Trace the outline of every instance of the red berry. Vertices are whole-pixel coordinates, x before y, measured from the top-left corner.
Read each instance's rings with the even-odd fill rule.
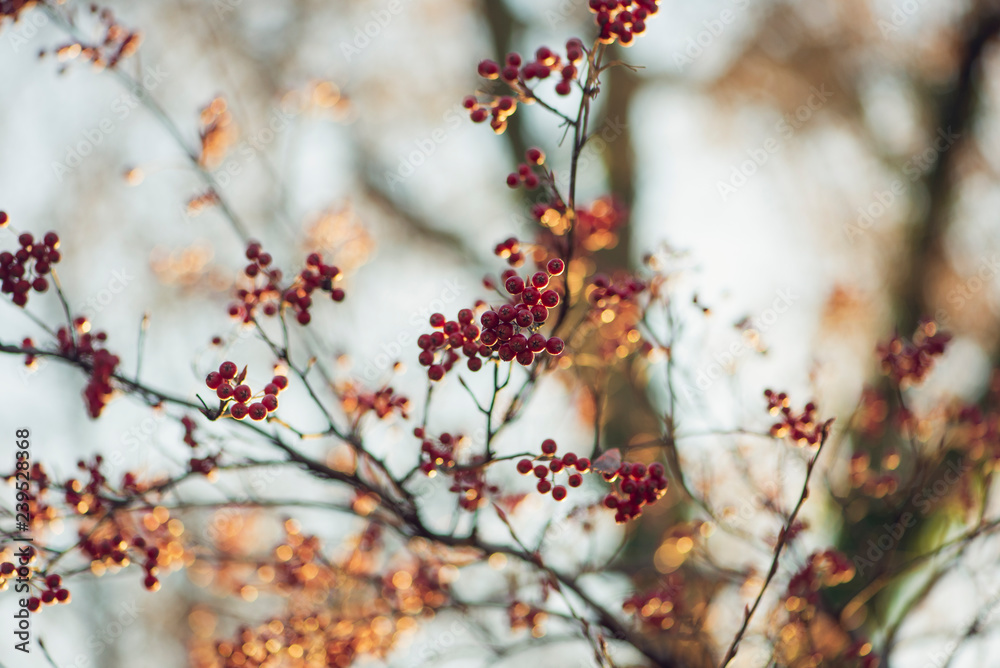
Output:
[[[18,240],[21,246],[26,248],[32,245],[33,241],[34,241],[33,236],[29,233],[23,233],[19,235]]]
[[[555,88],[555,92],[559,95],[565,96],[570,94],[572,90],[571,85],[569,80],[565,79],[556,84]]]
[[[582,477],[579,473],[575,473],[570,475],[568,479],[568,483],[570,487],[579,487],[582,483]]]
[[[561,459],[554,459],[549,462],[549,467],[552,472],[557,473],[563,470],[564,465]]]
[[[219,368],[219,372],[223,379],[227,380],[235,378],[238,372],[238,368],[236,364],[230,361],[226,361],[221,364]]]
[[[218,372],[214,371],[209,373],[206,379],[205,383],[209,389],[216,390],[222,384],[223,380],[222,375]]]
[[[549,455],[553,455],[557,450],[557,446],[556,442],[552,439],[545,439],[542,443],[541,448],[543,453]]]
[[[265,395],[277,395],[280,390],[276,384],[272,383],[268,383],[264,389]]]
[[[268,412],[272,412],[277,409],[278,403],[277,398],[273,395],[268,394],[262,398],[260,403],[265,407]]]
[[[517,469],[519,473],[523,474],[527,474],[532,471],[533,467],[531,460],[527,459],[521,459],[517,464]]]
[[[479,371],[482,367],[483,364],[481,359],[478,357],[470,357],[467,362],[468,368],[472,371]]]
[[[562,456],[563,463],[567,466],[571,466],[575,464],[577,460],[577,455],[571,452]]]
[[[520,177],[515,173],[510,173],[506,178],[506,183],[511,189],[517,188],[520,184]]]
[[[523,280],[517,276],[512,276],[505,281],[505,288],[510,294],[515,295],[520,294],[524,289],[525,285]]]
[[[255,402],[249,406],[249,415],[252,419],[257,421],[262,420],[267,416],[267,408],[261,402]]]
[[[443,366],[439,365],[432,365],[428,370],[428,377],[433,381],[438,381],[442,379],[444,375],[445,371]]]
[[[311,314],[307,311],[303,310],[298,313],[296,317],[298,323],[303,326],[308,325],[311,321]]]
[[[35,278],[32,282],[32,288],[37,292],[41,293],[46,291],[48,287],[48,281],[40,276]]]
[[[28,600],[28,610],[31,612],[37,612],[41,607],[41,600],[37,597],[30,597]]]
[[[0,211],[0,227],[3,227],[7,225],[9,221],[9,217],[7,213],[3,211]]]
[[[223,400],[228,399],[232,396],[233,392],[232,386],[228,383],[223,383],[217,388],[216,392],[218,397]]]
[[[564,344],[561,338],[553,337],[548,339],[546,346],[546,351],[552,355],[559,355],[564,349]]]
[[[482,314],[480,321],[483,327],[487,329],[493,329],[500,323],[500,319],[498,315],[495,311],[489,310]]]
[[[651,477],[656,478],[663,477],[665,470],[664,466],[660,462],[655,462],[650,465],[648,471]]]
[[[230,408],[230,413],[232,417],[238,420],[244,419],[248,414],[248,409],[245,403],[235,403]]]
[[[559,304],[560,299],[558,294],[555,290],[549,289],[544,291],[541,295],[540,301],[542,305],[548,308],[552,308]]]
[[[70,592],[66,589],[58,589],[55,594],[57,600],[63,603],[69,602],[70,598]]]
[[[151,591],[155,591],[159,589],[159,582],[157,578],[152,575],[147,575],[144,581],[144,586],[147,590]]]
[[[543,288],[547,286],[549,282],[549,275],[544,272],[537,272],[531,276],[531,281],[532,285],[537,288]]]
[[[46,586],[50,589],[58,589],[61,584],[61,577],[57,574],[50,574],[45,578],[45,582]]]
[[[444,315],[440,313],[435,313],[430,316],[429,321],[430,325],[435,328],[440,328],[444,326],[446,319]]]
[[[431,366],[434,362],[434,353],[429,350],[423,350],[418,356],[418,362],[423,366]]]
[[[534,361],[535,354],[529,350],[524,350],[516,354],[516,361],[523,366],[530,366]]]
[[[612,494],[608,494],[604,499],[603,503],[606,508],[613,509],[618,506],[618,499]]]
[[[546,269],[549,274],[553,276],[561,275],[564,270],[565,266],[564,261],[558,258],[554,258],[549,260],[547,264]]]
[[[543,164],[545,156],[543,152],[539,149],[534,147],[528,149],[526,153],[526,159],[530,162],[536,164]]]
[[[271,382],[275,385],[282,390],[286,389],[288,385],[288,380],[286,376],[278,375],[273,377]]]
[[[534,475],[539,478],[543,479],[547,477],[549,472],[548,468],[545,465],[539,464],[534,467]]]
[[[253,393],[250,387],[244,384],[242,384],[233,389],[233,396],[234,400],[241,403],[247,402],[251,397]]]
[[[567,495],[567,491],[565,487],[560,485],[558,485],[553,488],[552,493],[553,498],[557,501],[561,501],[565,499]]]
[[[576,461],[575,466],[579,472],[585,472],[589,470],[590,466],[590,460],[587,458],[580,458]]]
[[[540,493],[545,494],[549,491],[552,487],[551,483],[547,480],[540,480],[537,485],[537,489]]]

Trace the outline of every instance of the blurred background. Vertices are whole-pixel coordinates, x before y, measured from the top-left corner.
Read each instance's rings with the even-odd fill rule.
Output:
[[[419,416],[426,388],[413,345],[432,311],[449,313],[483,297],[482,276],[501,269],[492,247],[509,236],[531,237],[536,227],[522,193],[503,182],[528,146],[542,146],[558,173],[570,160],[556,119],[536,107],[523,108],[502,137],[469,122],[460,100],[477,88],[476,62],[594,34],[584,0],[160,1],[107,4],[121,25],[142,32],[141,48],[121,65],[160,109],[146,105],[113,74],[73,60],[66,28],[35,7],[0,29],[0,204],[18,230],[60,232],[64,257],[59,273],[71,305],[105,331],[129,372],[136,370],[142,319],[148,314],[142,379],[192,399],[209,368],[237,357],[265,376],[272,361],[267,348],[226,319],[228,292],[243,263],[241,241],[190,159],[206,126],[214,129],[202,156],[233,216],[286,267],[294,267],[308,249],[323,248],[346,273],[347,301],[315,312],[312,344],[341,383],[392,384]],[[671,348],[680,384],[676,396],[677,449],[689,482],[715,512],[759,537],[777,532],[774,516],[740,518],[738,511],[765,481],[778,482],[777,498],[794,501],[801,485],[802,458],[756,436],[770,427],[761,393],[766,387],[789,392],[796,407],[813,399],[846,436],[823,462],[819,493],[805,510],[811,529],[795,553],[846,544],[845,527],[866,515],[845,512],[851,454],[865,440],[848,429],[863,388],[877,377],[876,345],[896,332],[910,337],[922,317],[932,317],[956,338],[913,405],[983,401],[1000,348],[996,292],[1000,271],[997,82],[1000,2],[954,0],[727,0],[666,3],[634,46],[612,54],[635,67],[608,70],[596,108],[600,138],[584,152],[579,199],[587,203],[611,192],[629,216],[596,257],[602,268],[638,268],[650,254],[668,268],[674,314],[684,323]],[[45,611],[35,626],[59,666],[187,666],[189,648],[234,624],[211,607],[198,579],[167,575],[163,591],[149,595],[125,572],[73,585],[74,605]],[[111,470],[157,472],[184,463],[180,426],[130,400],[118,399],[97,422],[81,411],[79,373],[48,362],[28,370],[17,357],[0,358],[2,427],[25,424],[33,430],[33,455],[59,477],[72,476],[76,459],[117,452]],[[915,576],[858,622],[875,641],[889,641],[888,665],[924,666],[966,631],[971,615],[1000,591],[995,544],[984,539],[915,600],[925,580]],[[498,447],[516,453],[550,435],[570,449],[587,447],[592,438],[588,394],[572,383],[551,381]],[[390,666],[422,666],[415,649],[432,647],[432,665],[504,665],[466,633],[439,648],[451,620],[441,618],[384,661]],[[669,398],[652,362],[638,402],[609,402],[605,437],[610,448],[635,442]],[[700,517],[678,501],[603,583],[611,607],[630,593],[630,564],[648,563],[672,522]],[[472,435],[481,429],[461,387],[443,386],[432,413],[439,427]],[[732,636],[750,586],[721,591],[707,616],[720,644]],[[737,570],[768,565],[768,541],[747,552],[722,535],[700,555]],[[319,514],[299,519],[333,546],[357,529],[348,521]],[[10,305],[0,309],[0,341],[10,343],[40,332]],[[387,453],[412,445],[408,426],[375,424],[368,437]],[[764,616],[761,634],[748,637],[734,666],[771,666]],[[283,469],[266,475],[269,492],[329,497]],[[584,644],[538,648],[533,656],[562,665],[590,665]],[[976,632],[952,666],[989,666],[989,632]],[[76,34],[96,38],[103,30],[84,5],[70,1],[61,8],[77,18]],[[58,301],[38,298],[28,308],[47,323],[60,321]],[[0,657],[7,666],[49,666],[43,656],[15,657],[5,640]],[[290,396],[282,417],[308,425],[317,415]],[[611,556],[623,534],[609,522],[598,548]],[[234,479],[222,492],[239,497],[248,482]],[[262,611],[249,605],[227,614],[258,619]],[[261,545],[274,539],[275,528],[261,521]],[[681,566],[660,554],[661,575]],[[0,246],[9,247],[15,235],[0,229]],[[14,607],[4,595],[0,617]]]

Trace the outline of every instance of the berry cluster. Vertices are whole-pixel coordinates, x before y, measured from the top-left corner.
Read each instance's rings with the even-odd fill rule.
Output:
[[[553,439],[547,439],[540,445],[544,457],[533,460],[525,458],[517,462],[517,471],[523,475],[532,474],[538,478],[537,489],[542,495],[551,492],[554,500],[561,501],[567,497],[567,491],[566,486],[555,484],[556,474],[564,471],[567,475],[567,486],[572,487],[579,487],[583,481],[581,473],[589,472],[591,465],[589,458],[579,457],[573,453],[568,453],[560,457],[556,457],[557,445]],[[574,467],[577,472],[570,472]],[[542,459],[548,463],[541,463]]]
[[[950,334],[938,331],[936,323],[932,321],[926,321],[921,323],[913,337],[912,341],[908,341],[897,335],[888,342],[879,346],[878,350],[883,372],[902,388],[918,384],[924,379],[933,366],[935,357],[944,353],[947,344],[952,338]]]
[[[404,419],[408,418],[409,400],[405,395],[395,394],[393,387],[384,387],[376,391],[366,391],[352,384],[346,386],[340,393],[341,404],[345,412],[353,417],[356,422],[368,412],[374,412],[380,420],[397,413]]]
[[[338,302],[344,300],[345,294],[341,288],[335,288],[332,283],[342,275],[336,266],[324,264],[321,254],[313,253],[307,257],[306,266],[300,273],[293,285],[286,289],[281,289],[282,271],[272,266],[273,258],[269,253],[263,252],[259,242],[249,242],[245,255],[249,261],[242,273],[249,282],[249,287],[237,289],[235,295],[238,300],[229,306],[229,315],[246,323],[252,322],[259,308],[265,316],[274,316],[285,303],[295,311],[297,321],[302,325],[307,325],[311,320],[312,293],[318,289],[330,293],[331,299]]]
[[[536,607],[521,601],[513,601],[508,607],[508,620],[511,630],[526,629],[530,631],[533,637],[539,637],[544,633],[543,624],[547,618],[546,612]]]
[[[121,359],[103,347],[108,335],[102,331],[91,333],[91,324],[85,317],[77,317],[73,322],[73,333],[66,327],[59,328],[56,333],[60,352],[68,356],[73,356],[89,368],[90,376],[83,392],[89,416],[96,419],[110,400],[114,390],[111,383]]]
[[[62,578],[57,574],[50,574],[45,577],[42,585],[38,585],[39,591],[38,595],[28,596],[27,603],[28,610],[33,613],[39,612],[43,605],[51,605],[70,602],[70,592],[62,586]],[[7,580],[17,576],[17,568],[14,563],[5,562],[0,565],[0,589],[4,588]]]
[[[680,580],[675,576],[670,576],[666,584],[654,590],[643,593],[637,593],[625,600],[622,607],[625,613],[639,617],[642,623],[647,626],[663,630],[669,629],[673,627],[684,608],[683,588],[680,584]]]
[[[540,184],[540,178],[533,170],[533,165],[538,166],[543,165],[545,158],[544,152],[537,148],[529,148],[526,152],[526,162],[519,164],[517,171],[509,174],[506,181],[508,186],[513,189],[522,185],[529,190],[535,190]]]
[[[90,13],[96,14],[105,34],[90,44],[75,41],[57,48],[56,54],[61,62],[79,57],[92,63],[97,69],[112,68],[116,67],[122,59],[131,56],[138,50],[142,38],[141,33],[128,29],[119,23],[110,9],[98,7],[96,3],[90,5]]]
[[[626,46],[632,43],[634,36],[643,33],[646,29],[645,20],[658,11],[658,0],[590,0],[589,5],[590,11],[596,14],[596,22],[600,29],[600,41],[605,44],[611,44],[616,41]]]
[[[220,401],[220,415],[229,404],[229,415],[239,421],[248,416],[253,420],[258,421],[265,419],[268,414],[276,410],[278,406],[278,394],[289,385],[287,376],[275,375],[262,392],[255,393],[244,381],[247,373],[247,367],[239,371],[237,365],[230,361],[224,361],[217,371],[210,372],[207,376],[205,383],[208,388],[214,390]]]
[[[564,349],[563,341],[557,337],[548,338],[534,330],[547,319],[549,310],[556,307],[561,301],[559,293],[547,287],[551,276],[560,274],[565,266],[562,260],[555,259],[548,262],[547,271],[539,271],[523,280],[513,269],[506,270],[501,276],[506,290],[513,299],[497,308],[484,311],[480,317],[481,329],[474,324],[474,312],[470,309],[460,309],[457,321],[447,321],[441,313],[435,313],[430,318],[430,323],[437,331],[419,336],[418,345],[422,351],[417,359],[421,365],[428,367],[428,378],[439,381],[460,357],[456,351],[460,350],[468,357],[467,367],[476,372],[484,366],[481,358],[491,359],[495,356],[504,363],[515,360],[525,367],[535,362],[535,356],[544,352],[558,356]]]
[[[593,278],[592,285],[593,287],[589,295],[590,300],[597,306],[602,308],[625,301],[631,300],[646,289],[646,284],[642,281],[629,275],[616,276],[613,280],[602,274],[599,274]]]
[[[413,430],[416,437],[423,439],[421,446],[422,460],[420,467],[421,471],[429,477],[435,476],[438,467],[451,467],[455,465],[454,447],[461,438],[448,433],[441,433],[436,442],[429,437],[422,428],[418,427]]]
[[[101,563],[107,566],[127,567],[133,560],[141,559],[145,575],[143,581],[144,587],[151,592],[159,589],[159,581],[156,576],[159,566],[160,548],[154,545],[149,545],[141,535],[135,535],[128,541],[119,532],[108,538],[98,538],[81,531],[81,540],[79,546],[82,552],[93,562]]]
[[[843,554],[834,550],[812,553],[805,566],[794,575],[789,582],[785,598],[785,608],[794,616],[810,617],[810,610],[820,602],[820,588],[835,586],[850,581],[855,576],[855,569],[851,561]]]
[[[486,493],[495,494],[500,491],[497,486],[487,484],[485,480],[483,465],[485,458],[480,455],[472,459],[467,466],[458,467],[453,470],[453,482],[449,489],[459,495],[459,505],[464,509],[470,511],[476,510],[486,502]]]
[[[605,507],[616,510],[615,519],[616,523],[624,523],[639,516],[646,505],[654,503],[664,495],[668,486],[663,465],[656,461],[648,466],[638,462],[633,463],[623,462],[616,469],[602,473],[606,481],[613,484],[612,491],[607,494],[603,502]]]
[[[557,94],[565,96],[572,91],[572,82],[579,77],[578,63],[583,59],[585,52],[582,42],[575,37],[567,41],[565,58],[544,45],[536,50],[535,60],[525,60],[520,54],[513,52],[507,54],[503,65],[489,59],[481,61],[478,67],[478,74],[486,80],[503,80],[519,98],[530,100],[535,97],[528,85],[532,80],[545,80],[555,73],[559,73],[560,81],[554,86]],[[505,131],[508,119],[516,110],[518,98],[508,95],[496,95],[483,102],[474,96],[467,96],[462,104],[469,110],[471,121],[481,123],[491,118],[490,125],[498,135]]]
[[[59,262],[61,256],[58,250],[59,238],[54,232],[48,232],[41,240],[37,240],[28,232],[19,235],[18,240],[20,247],[15,253],[5,252],[0,253],[0,292],[10,295],[14,304],[22,307],[26,305],[30,291],[42,293],[48,290],[49,283],[46,277],[50,272],[51,266]],[[7,214],[0,212],[4,221]]]
[[[818,421],[816,414],[817,406],[812,401],[806,404],[801,414],[796,415],[791,411],[789,398],[786,393],[776,393],[768,389],[763,392],[768,404],[768,410],[771,415],[780,415],[780,421],[772,425],[770,429],[771,436],[777,438],[788,437],[798,445],[802,446],[819,444],[824,436],[828,424]]]
[[[307,267],[300,273],[298,282],[284,293],[284,300],[295,309],[297,320],[300,324],[305,325],[309,323],[311,319],[309,308],[312,303],[311,294],[318,289],[329,293],[332,300],[336,302],[342,301],[345,297],[345,291],[338,287],[333,287],[333,282],[341,277],[341,272],[336,266],[324,264],[321,255],[317,253],[311,253],[307,258]]]

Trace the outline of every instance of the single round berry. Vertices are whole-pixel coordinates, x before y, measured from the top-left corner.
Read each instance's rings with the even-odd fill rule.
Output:
[[[520,177],[515,173],[510,173],[506,178],[506,183],[509,187],[513,189],[518,187],[520,183]]]
[[[568,483],[570,487],[579,487],[582,483],[582,476],[578,473],[572,473],[568,478]]]
[[[557,473],[563,470],[564,465],[561,459],[554,459],[549,462],[549,468],[553,473]]]
[[[30,597],[28,600],[28,610],[31,612],[37,612],[41,607],[41,599],[37,597]]]
[[[223,381],[222,375],[218,371],[213,371],[208,374],[205,381],[206,385],[209,389],[215,390],[219,388]]]
[[[533,467],[531,460],[527,459],[521,459],[517,464],[517,471],[523,475],[529,474],[532,471]]]
[[[552,439],[545,439],[542,443],[541,448],[543,453],[549,455],[555,454],[557,450],[557,446],[556,442]]]
[[[55,594],[57,600],[62,603],[68,603],[71,597],[70,592],[66,589],[62,588],[57,590]]]
[[[530,309],[526,308],[519,311],[518,312],[515,318],[516,324],[521,327],[529,327],[533,323],[534,319],[531,313]]]
[[[549,275],[544,272],[537,272],[531,276],[531,283],[534,287],[539,288],[543,288],[547,286],[549,282]]]
[[[272,383],[268,383],[264,389],[265,395],[276,395],[279,393],[280,389],[276,384]]]
[[[529,350],[524,350],[516,354],[516,361],[523,366],[530,366],[534,361],[535,354]]]
[[[555,290],[549,289],[542,292],[540,299],[540,303],[547,308],[552,308],[558,305],[560,300],[558,293]]]
[[[50,589],[56,589],[60,588],[61,584],[61,577],[57,574],[50,574],[45,578],[45,582],[46,586]]]
[[[159,581],[155,576],[151,575],[147,575],[144,581],[144,586],[147,590],[152,591],[157,591],[159,588]]]
[[[549,260],[546,266],[546,269],[549,274],[553,276],[557,276],[562,274],[566,265],[563,260],[558,258],[554,258]]]
[[[236,419],[241,420],[245,418],[248,414],[248,407],[243,403],[236,403],[231,406],[230,411],[231,416]]]
[[[478,357],[470,357],[467,362],[468,367],[472,372],[478,371],[482,368],[483,364],[481,359]]]
[[[534,147],[528,149],[526,153],[526,158],[530,163],[541,165],[544,161],[545,157],[543,152],[539,149]]]
[[[533,471],[535,476],[541,479],[548,477],[549,470],[544,464],[539,464],[534,467]]]
[[[311,321],[311,314],[307,311],[303,310],[298,313],[296,317],[297,322],[301,325],[308,325]]]
[[[423,366],[431,366],[434,362],[435,355],[432,351],[428,350],[423,350],[418,356],[418,362]]]
[[[277,398],[273,395],[265,395],[261,400],[261,404],[265,407],[268,412],[273,412],[278,406],[278,402]]]
[[[30,233],[23,233],[19,235],[18,240],[21,246],[25,248],[31,246],[34,240],[33,237]]]
[[[253,420],[258,421],[263,420],[267,414],[267,409],[261,402],[255,402],[249,406],[249,415]]]
[[[32,287],[35,291],[40,293],[45,292],[48,288],[48,281],[40,276],[35,278],[32,282]]]
[[[428,370],[428,377],[433,381],[437,381],[441,380],[444,376],[445,371],[443,365],[432,365]]]
[[[500,322],[499,316],[495,311],[489,310],[482,314],[480,321],[483,327],[487,329],[494,329]]]
[[[502,322],[511,322],[516,316],[516,309],[510,304],[502,304],[497,310],[497,314]]]
[[[283,375],[277,375],[272,378],[271,384],[272,383],[282,390],[286,389],[288,385],[288,378]]]
[[[223,379],[228,380],[235,378],[238,372],[238,368],[236,364],[230,361],[226,361],[221,364],[219,368],[219,372]]]
[[[552,490],[552,494],[553,498],[557,501],[561,501],[565,499],[567,495],[567,491],[565,487],[561,485],[556,485]]]
[[[588,458],[579,458],[575,464],[576,469],[581,472],[585,472],[589,470],[591,462]]]
[[[542,352],[546,348],[547,340],[545,336],[539,333],[536,333],[531,335],[528,339],[527,345],[529,350],[536,353]]]
[[[430,316],[429,321],[430,325],[435,328],[440,328],[444,326],[446,319],[444,315],[440,313],[435,313]]]
[[[466,308],[459,311],[457,316],[458,322],[464,325],[471,324],[474,320],[474,314],[472,310]]]
[[[665,470],[664,465],[658,462],[653,462],[655,463],[650,464],[648,470],[650,476],[656,478],[663,477]]]
[[[537,489],[540,493],[545,494],[549,492],[552,487],[551,483],[547,480],[540,480],[537,485]]]
[[[552,355],[559,355],[564,349],[564,342],[559,337],[550,337],[546,344],[546,351]]]
[[[232,396],[233,392],[233,387],[228,382],[224,382],[217,388],[216,393],[219,398],[224,400],[228,399]]]
[[[512,276],[505,281],[505,288],[510,294],[515,295],[520,294],[524,289],[525,285],[523,280],[518,276]]]
[[[603,499],[603,504],[606,508],[613,509],[618,508],[618,499],[613,494],[609,494]]]
[[[233,397],[235,401],[242,403],[249,401],[253,393],[251,388],[248,385],[242,384],[233,389]]]

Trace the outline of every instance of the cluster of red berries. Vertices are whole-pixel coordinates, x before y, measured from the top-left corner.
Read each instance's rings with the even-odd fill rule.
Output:
[[[454,447],[460,438],[449,433],[441,433],[436,442],[429,437],[422,428],[418,427],[413,430],[416,437],[423,439],[421,447],[422,459],[420,466],[421,471],[429,476],[433,476],[438,467],[451,467],[455,465]]]
[[[630,275],[616,276],[613,280],[602,274],[593,277],[592,283],[593,288],[589,296],[592,302],[599,307],[604,307],[614,303],[631,300],[646,289],[646,283]]]
[[[574,488],[578,487],[584,482],[581,474],[591,470],[591,463],[588,458],[580,457],[573,453],[568,453],[560,457],[556,457],[557,445],[553,439],[545,439],[541,445],[542,452],[547,464],[539,462],[539,457],[534,460],[525,458],[518,461],[517,466],[517,471],[523,475],[532,474],[539,479],[536,488],[542,495],[551,492],[554,500],[561,501],[567,497],[567,488],[562,485],[554,484],[557,474],[563,472],[567,473],[567,485]],[[576,473],[570,470],[576,468]]]
[[[525,255],[521,248],[519,240],[515,237],[511,237],[496,245],[494,249],[494,254],[499,257],[507,261],[511,267],[518,267],[524,264],[525,259]],[[485,287],[492,289],[496,287],[493,279],[487,278],[484,282]]]
[[[196,429],[196,424],[193,419],[188,416],[183,416],[181,419],[181,423],[185,431],[183,440],[190,448],[197,448],[199,444],[194,437],[194,433]]]
[[[90,375],[84,391],[84,397],[89,416],[96,419],[110,400],[114,390],[111,382],[121,359],[103,347],[108,335],[104,331],[91,332],[90,322],[85,317],[76,317],[73,322],[74,334],[66,327],[59,328],[56,333],[60,353],[71,355],[89,367]]]
[[[309,323],[311,319],[309,309],[312,303],[311,294],[318,289],[329,293],[332,300],[336,302],[344,301],[345,295],[344,290],[338,287],[333,287],[333,282],[342,276],[337,266],[324,264],[321,254],[313,253],[308,256],[306,261],[307,267],[300,273],[298,283],[284,293],[284,300],[295,309],[297,320],[300,324],[305,325]]]
[[[533,170],[532,165],[539,166],[543,164],[545,159],[544,153],[539,148],[529,148],[526,152],[526,162],[519,164],[517,171],[509,174],[506,181],[508,186],[513,189],[522,185],[529,190],[533,190],[539,186],[541,181],[539,177]]]
[[[70,602],[71,596],[69,591],[62,586],[62,578],[57,574],[50,574],[44,578],[44,586],[41,590],[39,595],[29,597],[27,603],[28,610],[33,613],[39,612],[43,605],[50,605]],[[0,581],[13,577],[17,571],[14,563],[4,562],[0,567]]]
[[[554,289],[546,289],[551,276],[563,272],[564,264],[562,260],[555,259],[548,262],[548,270],[536,272],[525,281],[511,268],[502,274],[505,289],[512,297],[512,301],[483,312],[480,318],[482,329],[474,324],[474,312],[470,309],[460,310],[456,321],[447,321],[441,313],[435,313],[430,318],[430,325],[439,331],[418,337],[418,346],[422,349],[418,359],[421,365],[428,367],[428,377],[435,381],[440,380],[459,358],[458,349],[468,358],[467,367],[474,372],[483,367],[483,358],[490,359],[495,356],[504,362],[516,361],[523,366],[532,365],[536,355],[545,352],[552,355],[560,355],[564,348],[564,342],[558,337],[547,337],[534,330],[547,319],[549,310],[557,306],[562,299]]]
[[[345,296],[343,289],[333,287],[333,282],[342,275],[336,266],[324,264],[321,254],[313,253],[307,257],[306,266],[300,273],[295,283],[284,291],[280,285],[283,275],[281,270],[272,266],[273,259],[271,255],[263,251],[259,242],[253,241],[248,244],[245,255],[249,261],[242,273],[249,280],[251,288],[238,288],[235,293],[236,301],[229,306],[229,315],[246,323],[252,322],[259,308],[265,316],[275,316],[283,304],[287,304],[295,311],[297,321],[304,326],[312,320],[309,310],[312,305],[312,293],[319,289],[329,293],[333,301],[342,301]]]
[[[495,494],[500,491],[497,486],[486,484],[483,467],[484,456],[473,457],[468,466],[455,468],[452,472],[453,476],[453,482],[449,490],[459,495],[459,504],[464,510],[472,511],[482,506],[486,499],[486,493]]]
[[[278,406],[278,394],[289,385],[286,376],[280,375],[274,376],[261,393],[254,393],[252,389],[244,383],[247,371],[246,366],[241,372],[235,363],[225,360],[219,367],[218,371],[211,372],[207,375],[205,383],[208,388],[214,390],[222,403],[220,410],[224,410],[230,401],[234,402],[229,406],[229,413],[233,418],[241,420],[248,416],[253,420],[258,421],[265,419],[268,414],[276,410]]]
[[[252,287],[236,289],[235,297],[240,301],[232,303],[229,307],[229,316],[240,319],[245,323],[251,323],[259,306],[265,316],[274,316],[278,311],[279,305],[277,297],[281,294],[279,284],[282,277],[282,271],[272,266],[273,259],[270,254],[262,251],[262,246],[257,242],[253,241],[248,244],[245,254],[249,262],[243,270],[244,276],[248,278]]]
[[[919,384],[930,371],[934,363],[934,358],[942,354],[951,338],[950,334],[938,331],[936,324],[930,320],[921,323],[913,337],[913,341],[908,341],[897,335],[886,343],[879,346],[878,350],[883,372],[901,387]]]
[[[786,594],[786,609],[794,615],[807,616],[807,609],[818,604],[820,600],[820,587],[831,587],[850,581],[855,576],[855,568],[849,558],[836,550],[825,550],[827,551],[812,553],[805,566],[791,577]]]
[[[596,22],[601,30],[599,40],[607,45],[617,41],[626,46],[632,43],[634,36],[642,33],[646,30],[645,19],[658,12],[658,0],[589,0],[590,11],[596,14]]]
[[[668,485],[663,464],[655,462],[647,466],[639,462],[632,463],[623,462],[614,470],[602,473],[606,481],[613,484],[612,491],[607,494],[603,502],[605,507],[616,510],[615,521],[621,524],[639,516],[646,505],[654,503],[664,495]]]
[[[94,514],[98,515],[104,510],[105,502],[100,495],[101,490],[105,487],[107,480],[101,469],[103,462],[103,455],[96,455],[90,464],[82,460],[77,461],[77,466],[80,470],[85,471],[90,475],[90,480],[86,485],[82,485],[80,481],[74,478],[67,480],[64,484],[66,503],[81,514]]]
[[[648,592],[637,593],[625,600],[622,607],[625,614],[636,615],[647,626],[663,630],[671,629],[684,609],[683,589],[677,576],[670,576],[664,585]]]
[[[368,412],[374,412],[380,420],[386,418],[397,412],[403,419],[407,419],[410,402],[406,396],[395,393],[393,387],[384,387],[376,391],[367,391],[354,387],[347,387],[341,395],[341,403],[347,413],[352,415],[359,419]]]
[[[0,254],[0,292],[10,295],[14,304],[22,307],[27,304],[29,293],[33,290],[39,293],[47,291],[49,284],[47,277],[51,270],[51,266],[59,262],[61,256],[58,250],[59,238],[54,232],[48,232],[42,240],[37,240],[28,232],[19,235],[18,240],[20,247],[15,253],[5,251]],[[7,215],[0,212],[5,221]]]
[[[585,52],[582,42],[573,37],[566,44],[566,57],[564,58],[546,46],[539,47],[536,51],[534,60],[525,60],[520,54],[513,52],[507,54],[502,65],[490,59],[482,60],[478,67],[479,75],[488,80],[503,80],[518,95],[530,99],[535,97],[528,87],[529,81],[547,79],[554,73],[558,73],[562,79],[554,86],[558,95],[568,95],[572,89],[572,82],[579,77],[578,63],[583,59]],[[481,102],[475,95],[464,98],[463,106],[469,110],[471,121],[481,123],[491,118],[490,125],[498,135],[505,131],[508,117],[516,111],[517,98],[509,95],[500,95]]]
[[[508,607],[508,620],[510,628],[515,631],[522,629],[527,629],[531,631],[533,637],[541,637],[542,627],[547,618],[547,613],[543,610],[527,603],[514,600]]]
[[[82,529],[80,531],[81,540],[79,544],[80,550],[88,556],[92,562],[109,562],[122,567],[129,565],[132,559],[141,558],[145,574],[143,582],[145,588],[150,591],[155,591],[159,589],[159,581],[156,576],[160,551],[159,547],[150,544],[140,535],[133,536],[130,540],[126,540],[120,533],[106,539],[97,539]]]
[[[786,393],[776,393],[768,389],[763,392],[768,404],[768,410],[771,415],[780,415],[780,421],[772,425],[770,429],[771,436],[777,438],[788,437],[798,445],[816,445],[820,443],[824,436],[826,424],[818,420],[816,413],[817,407],[813,402],[807,403],[800,414],[793,413],[790,407],[790,401]]]

